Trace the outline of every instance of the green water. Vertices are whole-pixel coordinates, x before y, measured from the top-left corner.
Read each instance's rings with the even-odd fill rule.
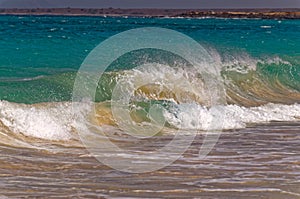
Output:
[[[158,198],[262,198],[295,199],[300,197],[299,175],[300,81],[300,20],[222,19],[115,18],[94,17],[0,16],[0,177],[0,198]],[[90,100],[72,104],[73,87],[77,72],[86,56],[101,42],[113,35],[129,29],[149,26],[168,28],[184,33],[198,42],[211,54],[224,81],[227,103],[214,107],[224,109],[223,118],[212,123],[213,107],[205,106],[208,91],[215,89],[202,87],[201,75],[194,74],[182,59],[169,53],[151,49],[128,53],[113,62],[99,80],[96,94],[95,115],[90,109]],[[159,105],[165,109],[155,115],[156,121],[165,121],[163,129],[156,135],[149,138],[137,139],[127,134],[133,133],[119,124],[117,115],[113,115],[111,101],[113,90],[120,78],[125,78],[125,83],[132,83],[136,79],[154,81],[134,93],[128,106],[131,117],[129,123],[139,130],[148,127],[155,129],[157,125],[149,126],[153,119],[153,114],[149,114],[154,105]],[[98,135],[106,136],[109,140],[92,139],[90,143],[102,149],[110,141],[125,150],[113,151],[108,146],[109,154],[104,153],[106,160],[113,160],[116,165],[128,169],[127,161],[131,163],[130,168],[147,168],[151,171],[153,163],[165,163],[166,159],[172,157],[178,148],[187,148],[183,155],[176,161],[156,171],[143,173],[128,173],[113,169],[95,158],[102,154],[92,154],[87,150],[92,148],[84,140],[88,138],[104,138]],[[207,124],[222,124],[218,141],[205,159],[199,158],[199,151],[206,137]],[[195,135],[195,139],[189,147],[179,142],[166,154],[155,155],[159,150],[173,142],[175,134],[183,135],[183,142],[187,136]],[[134,67],[146,63],[153,63],[145,70],[135,70]],[[85,128],[79,128],[85,124],[93,127],[87,133]],[[78,107],[82,114],[74,114],[74,107]],[[94,74],[85,74],[87,82]],[[143,158],[139,154],[147,154]]]
[[[74,79],[81,64],[90,51],[102,41],[120,32],[134,28],[154,26],[172,29],[186,34],[200,43],[208,50],[219,56],[221,60],[219,67],[226,71],[229,66],[234,69],[243,68],[256,70],[260,78],[268,84],[278,80],[287,88],[298,92],[300,83],[299,67],[300,57],[300,41],[299,36],[300,20],[272,20],[240,19],[180,19],[134,18],[75,17],[21,16],[0,16],[0,23],[0,46],[0,100],[23,103],[32,103],[58,101],[67,101],[71,100]],[[141,59],[138,55],[131,59],[128,55],[127,58],[114,63],[111,68],[120,71],[131,68],[132,60]],[[153,59],[168,60],[167,56],[155,58],[160,53],[154,54]],[[105,100],[110,97],[99,97],[98,101]]]

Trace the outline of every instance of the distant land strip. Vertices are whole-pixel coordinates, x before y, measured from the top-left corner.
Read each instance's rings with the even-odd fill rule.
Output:
[[[99,9],[89,8],[91,9],[83,8],[45,8],[23,9],[8,9],[0,8],[0,15],[53,15],[76,16],[114,16],[143,17],[172,17],[195,18],[211,17],[228,18],[251,18],[274,19],[300,19],[300,9],[294,8],[296,9],[213,9],[209,10],[207,9],[203,10],[199,9],[129,9],[107,8]]]

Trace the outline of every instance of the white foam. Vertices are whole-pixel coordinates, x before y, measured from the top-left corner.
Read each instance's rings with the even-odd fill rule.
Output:
[[[12,103],[4,101],[0,101],[0,119],[3,124],[11,131],[15,133],[21,133],[27,136],[30,136],[38,138],[53,140],[66,140],[71,139],[72,117],[71,103],[51,103],[36,105],[29,105]]]
[[[246,108],[236,105],[228,105],[223,107],[223,114],[222,121],[217,121],[213,119],[213,115],[211,109],[195,104],[179,104],[174,108],[168,111],[165,111],[164,115],[167,121],[172,125],[178,128],[185,129],[193,129],[206,130],[211,129],[216,126],[220,126],[219,124],[217,125],[213,124],[213,122],[220,122],[223,129],[230,129],[245,128],[247,124],[252,123],[264,123],[272,121],[300,121],[300,105],[298,104],[291,105],[273,104],[268,104],[263,106]]]
[[[210,48],[209,49],[209,53],[213,58],[215,60],[216,64],[219,68],[216,69],[219,71],[225,70],[228,71],[234,71],[245,74],[252,70],[256,70],[258,64],[265,64],[270,65],[272,64],[279,65],[283,64],[291,66],[292,64],[289,62],[277,56],[269,57],[255,58],[250,55],[246,52],[240,51],[237,53],[230,52],[230,54],[226,54],[220,55],[216,49]]]
[[[265,60],[260,60],[259,62],[263,64],[265,63],[270,65],[273,64],[277,65],[284,64],[289,66],[293,66],[292,65],[290,62],[284,60],[277,56],[278,57],[268,58]]]
[[[221,129],[232,129],[245,128],[250,123],[263,123],[273,121],[300,121],[300,104],[289,105],[277,104],[268,104],[263,106],[246,108],[236,105],[230,105],[222,106],[220,113],[223,114],[222,121],[218,120],[214,120],[215,109],[204,107],[195,103],[175,104],[175,101],[173,106],[163,113],[167,122],[176,127],[181,129],[206,130],[222,126]],[[0,101],[0,121],[11,131],[15,133],[20,133],[29,136],[43,139],[54,140],[68,140],[73,138],[72,129],[76,127],[77,121],[72,112],[72,102],[54,103],[47,103],[35,105],[29,105],[12,103],[4,101]],[[83,108],[85,113],[87,110],[87,104],[89,108],[91,106],[86,103],[85,102]],[[217,125],[212,122],[219,122]]]
[[[272,26],[260,26],[260,28],[267,29],[272,28]]]
[[[195,98],[200,99],[206,102],[208,100],[204,85],[202,79],[199,78],[200,74],[195,68],[191,67],[173,67],[156,63],[152,63],[150,64],[145,64],[140,67],[134,69],[127,72],[123,78],[124,85],[131,84],[133,87],[144,85],[154,84],[159,85],[161,93],[164,89],[167,89],[175,94],[177,100],[181,102],[196,100]],[[158,99],[158,97],[154,94],[150,96],[154,99]],[[187,94],[194,95],[194,99],[188,99],[192,96],[187,96]],[[147,96],[137,96],[140,97],[147,98]],[[171,98],[167,100],[172,100]]]

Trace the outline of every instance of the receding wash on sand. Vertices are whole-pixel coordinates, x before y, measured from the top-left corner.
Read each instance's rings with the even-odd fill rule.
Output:
[[[0,130],[0,197],[57,198],[212,198],[299,198],[300,140],[299,132],[300,124],[300,22],[298,9],[278,10],[207,10],[87,9],[66,9],[0,9],[0,35]],[[169,35],[157,34],[153,42],[143,42],[150,46],[154,43],[175,47],[174,52],[191,52],[191,47],[199,45],[203,53],[198,60],[203,60],[199,66],[184,57],[163,49],[144,48],[142,40],[154,30],[165,31]],[[159,169],[150,170],[152,165],[166,161],[176,155],[176,149],[186,147],[179,139],[175,148],[167,151],[170,156],[154,155],[177,138],[178,133],[187,138],[194,136],[192,142],[179,159]],[[97,71],[98,64],[95,60],[106,60],[106,52],[120,53],[123,48],[134,49],[133,44],[140,48],[124,54],[110,64],[102,74]],[[218,132],[217,142],[205,158],[199,158],[199,152],[209,130],[214,135]],[[134,137],[131,133],[137,129],[151,129],[160,125],[164,126],[153,136]],[[209,128],[217,111],[222,110],[222,123],[217,130]],[[83,83],[78,85],[87,98],[78,100],[74,93],[77,79],[83,78]],[[103,57],[90,56],[96,53],[101,42],[105,47]],[[134,33],[144,31],[141,35],[124,36],[122,40],[117,36],[127,31]],[[93,149],[103,149],[101,162]],[[101,141],[87,143],[84,136]],[[116,96],[116,87],[124,94],[123,98]],[[223,93],[223,102],[212,103]],[[131,168],[140,167],[143,172],[135,173]],[[117,145],[120,150],[115,150],[108,142]],[[122,169],[111,168],[110,161]],[[129,120],[117,120],[129,115]],[[185,45],[184,41],[191,41],[190,45]],[[91,68],[81,71],[83,66]],[[199,67],[207,69],[199,72]],[[119,110],[126,105],[127,110]],[[133,37],[135,42],[128,43]],[[210,71],[218,75],[217,79]],[[95,91],[89,90],[94,85]]]

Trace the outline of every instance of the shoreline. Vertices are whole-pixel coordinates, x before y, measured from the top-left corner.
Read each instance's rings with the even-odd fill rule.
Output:
[[[119,9],[109,8],[97,9],[89,8],[91,9],[83,8],[36,8],[32,9],[0,9],[0,15],[17,15],[40,16],[86,16],[109,17],[154,17],[161,18],[165,17],[192,18],[201,18],[205,17],[220,18],[243,18],[278,19],[300,19],[300,9]]]

